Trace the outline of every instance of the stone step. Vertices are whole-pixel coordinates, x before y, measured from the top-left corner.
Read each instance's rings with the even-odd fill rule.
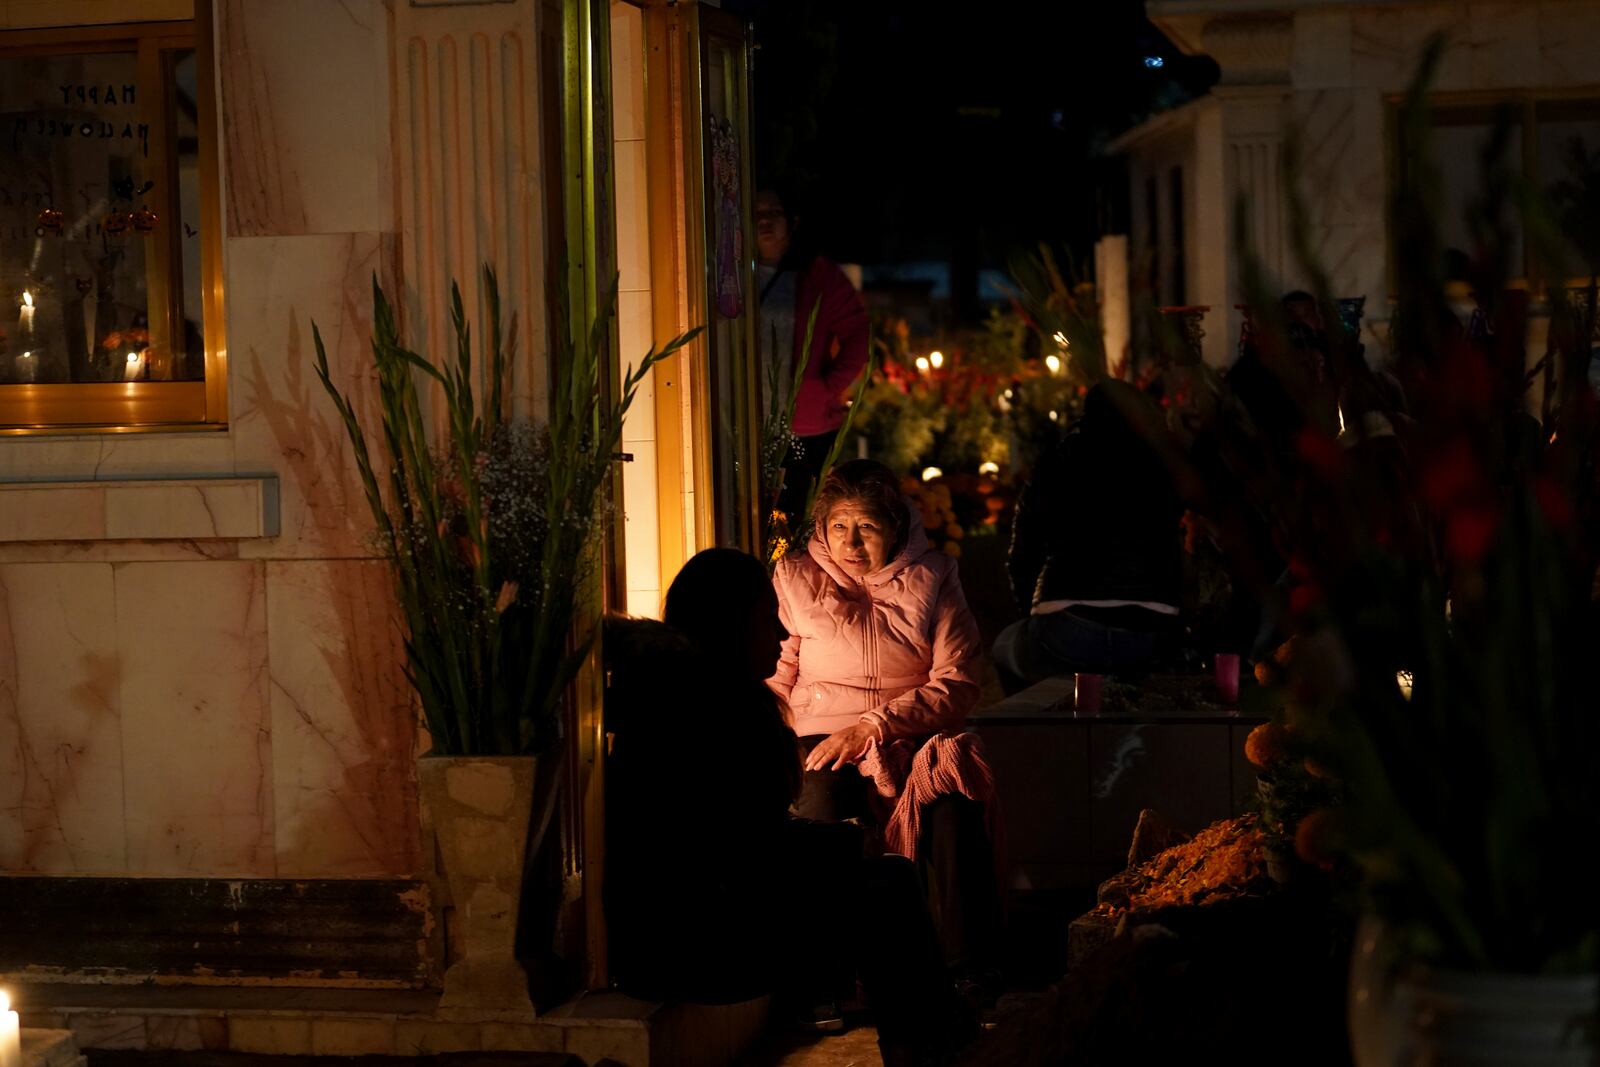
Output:
[[[22,1028],[21,1034],[22,1067],[86,1067],[87,1060],[80,1052],[70,1031],[62,1029]]]
[[[591,1065],[606,1059],[624,1067],[725,1067],[735,1062],[758,1038],[767,1024],[768,998],[725,1006],[654,1003],[611,992],[587,993],[533,1020],[515,1020],[490,1012],[439,1011],[437,993],[428,991],[265,987],[16,983],[11,986],[13,1003],[26,1027],[67,1031],[80,1049],[232,1052],[283,1055],[400,1056],[471,1052],[565,1053]]]

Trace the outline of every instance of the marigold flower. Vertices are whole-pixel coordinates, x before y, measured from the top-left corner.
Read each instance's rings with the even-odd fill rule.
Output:
[[[1289,759],[1290,736],[1286,728],[1276,723],[1267,722],[1255,727],[1247,737],[1245,744],[1245,755],[1251,763],[1262,769],[1269,769]]]
[[[959,544],[954,541],[948,541],[943,546],[943,551],[948,555],[958,559],[961,555],[961,549]]]
[[[1294,851],[1303,862],[1327,870],[1331,870],[1337,853],[1340,834],[1337,816],[1330,809],[1318,809],[1303,816],[1296,827],[1294,835]]]
[[[950,538],[960,540],[964,535],[964,530],[958,523],[950,522],[945,525],[944,530],[945,534]]]

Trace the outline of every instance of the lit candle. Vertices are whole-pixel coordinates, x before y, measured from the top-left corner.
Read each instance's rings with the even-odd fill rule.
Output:
[[[30,291],[24,290],[19,315],[19,335],[25,340],[31,338],[33,330],[33,322],[36,309]]]
[[[9,995],[0,990],[0,1067],[21,1067],[22,1061],[20,1038],[20,1025],[18,1013],[10,1009]]]
[[[1059,357],[1053,353],[1046,355],[1045,361],[1047,368],[1052,375],[1058,374],[1061,368],[1061,361]]]
[[[127,355],[123,380],[129,382],[138,380],[144,371],[148,349],[136,351],[130,351]]]
[[[31,351],[23,351],[17,359],[15,363],[18,381],[22,383],[33,383],[36,378],[38,362]]]
[[[915,365],[918,371],[924,375],[930,372],[930,360],[926,357],[919,356],[915,360]]]
[[[944,357],[941,351],[932,351],[928,357],[929,362],[934,370],[941,368],[944,361]]]

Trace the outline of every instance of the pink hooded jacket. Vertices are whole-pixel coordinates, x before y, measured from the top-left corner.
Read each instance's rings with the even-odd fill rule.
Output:
[[[784,643],[778,670],[768,683],[791,707],[798,736],[829,734],[863,720],[876,725],[882,742],[958,730],[980,696],[977,666],[981,643],[977,625],[966,603],[954,559],[931,548],[917,516],[912,514],[907,544],[884,568],[862,579],[852,577],[834,562],[820,530],[808,544],[808,554],[781,560],[774,575],[781,620],[792,636]]]

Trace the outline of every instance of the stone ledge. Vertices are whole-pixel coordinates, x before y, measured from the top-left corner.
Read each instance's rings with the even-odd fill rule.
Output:
[[[26,1028],[21,1031],[22,1067],[85,1067],[87,1060],[79,1051],[70,1031],[62,1029],[48,1029]]]
[[[280,526],[278,478],[273,475],[246,477],[209,477],[134,481],[0,482],[0,543],[112,541],[153,541],[240,540],[278,536]]]
[[[243,1053],[312,1056],[414,1056],[459,1053],[565,1053],[593,1066],[606,1059],[624,1067],[725,1067],[736,1062],[764,1031],[769,1007],[766,999],[725,1006],[665,1005],[610,992],[586,993],[530,1023],[506,1023],[487,1011],[478,1018],[456,1009],[445,1019],[437,1009],[438,993],[426,991],[263,987],[241,988],[16,983],[14,1001],[26,1024],[68,1032],[81,1048],[100,1050]]]

